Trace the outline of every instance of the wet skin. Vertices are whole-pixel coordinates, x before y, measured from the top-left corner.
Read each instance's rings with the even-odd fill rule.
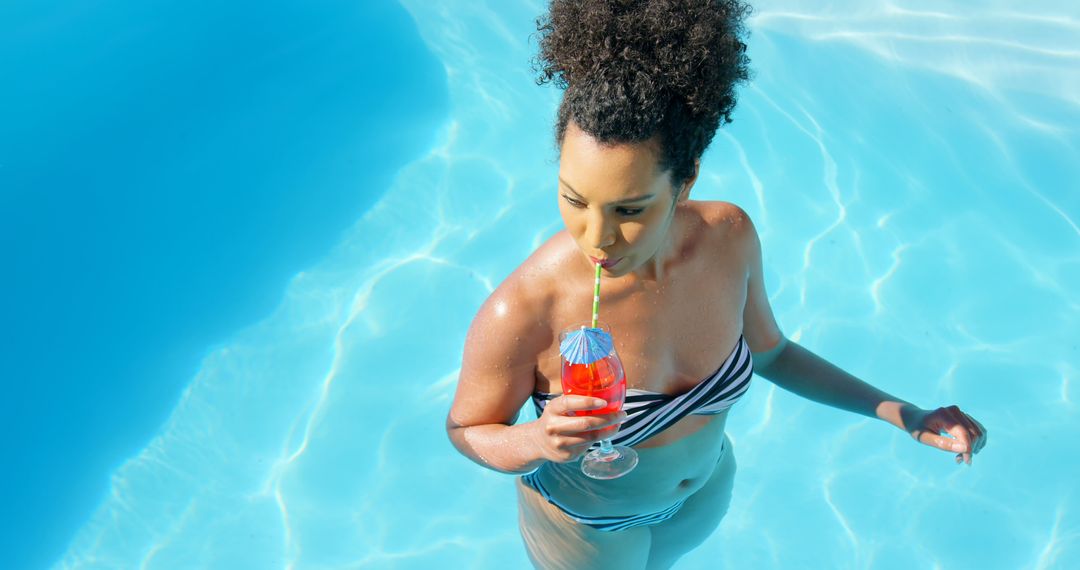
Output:
[[[600,144],[570,123],[563,142],[556,196],[565,228],[547,240],[498,287],[475,320],[448,425],[457,446],[478,462],[518,472],[543,463],[544,483],[559,500],[581,514],[617,515],[659,511],[684,498],[687,502],[672,519],[656,525],[604,533],[571,520],[534,491],[518,483],[521,529],[531,560],[541,568],[665,568],[711,534],[728,508],[736,460],[730,447],[722,454],[727,414],[688,416],[635,447],[641,457],[637,469],[621,479],[597,483],[581,474],[576,461],[589,443],[567,443],[586,429],[564,413],[571,398],[554,398],[539,420],[506,428],[532,391],[561,393],[558,332],[590,318],[595,270],[593,258],[620,261],[602,271],[600,321],[612,331],[629,387],[674,395],[684,393],[715,372],[743,334],[752,352],[773,348],[781,337],[762,289],[751,276],[751,264],[759,264],[757,236],[746,213],[732,203],[689,200],[694,178],[676,184],[660,165],[658,141],[611,145]]]
[[[571,520],[531,489],[517,482],[523,536],[533,563],[542,568],[665,568],[705,539],[715,530],[729,503],[736,463],[731,449],[721,458],[727,412],[712,416],[690,416],[636,447],[641,459],[636,469],[621,479],[599,482],[580,475],[579,462],[549,463],[541,472],[542,482],[562,504],[583,515],[629,514],[660,511],[681,499],[688,500],[677,516],[658,525],[611,533],[600,532]],[[662,281],[639,278],[621,263],[611,271],[605,270],[601,289],[601,319],[614,332],[616,347],[626,371],[628,387],[671,394],[682,394],[714,372],[730,353],[743,330],[747,268],[741,239],[746,221],[741,210],[729,203],[683,200],[676,206],[669,229],[677,241],[668,245],[674,253],[659,269]],[[522,267],[522,274],[549,287],[546,322],[550,323],[553,340],[562,326],[578,322],[591,305],[591,266],[584,252],[567,232],[560,232],[543,245]],[[538,355],[535,390],[559,394],[561,363],[556,340]]]

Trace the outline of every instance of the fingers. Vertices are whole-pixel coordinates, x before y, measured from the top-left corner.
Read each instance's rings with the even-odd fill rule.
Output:
[[[564,395],[557,398],[560,407],[559,411],[561,415],[572,415],[570,412],[602,409],[610,404],[604,399],[578,395]]]
[[[538,443],[543,451],[544,456],[553,461],[566,462],[575,460],[587,451],[594,443],[603,439],[613,437],[617,431],[617,426],[626,419],[627,414],[621,410],[604,413],[609,406],[618,407],[622,402],[613,404],[601,399],[585,396],[565,394],[549,401],[538,421],[540,439]]]
[[[959,421],[963,426],[964,435],[968,441],[968,446],[966,450],[968,454],[967,461],[970,465],[970,456],[975,454],[981,449],[984,439],[982,430],[976,425],[973,419],[962,411],[957,410],[956,413]]]
[[[958,410],[961,420],[967,427],[972,436],[973,445],[971,449],[972,453],[976,454],[985,446],[987,437],[985,428],[977,421],[969,415],[963,412]]]
[[[953,436],[954,440],[949,444],[952,451],[960,452],[962,460],[966,463],[970,464],[970,452],[972,448],[970,437],[967,426],[960,419],[958,410],[954,411],[950,408],[950,414],[951,424],[946,427],[945,431],[949,434]]]
[[[621,411],[616,413],[590,416],[567,416],[551,415],[543,425],[544,439],[540,446],[548,451],[544,455],[553,461],[564,462],[574,461],[587,451],[595,442],[615,436],[616,426],[626,419],[626,413]]]
[[[588,432],[605,428],[616,425],[626,418],[625,412],[612,410],[608,413],[597,413],[605,408],[616,407],[604,399],[575,395],[564,395],[557,399],[559,405],[554,405],[555,400],[548,406],[562,410],[561,418],[551,420],[558,424],[563,433]]]
[[[969,415],[962,411],[956,406],[950,406],[948,409],[954,418],[962,428],[959,435],[950,430],[954,435],[966,445],[963,454],[963,459],[967,464],[971,465],[971,457],[976,454],[985,446],[987,438],[986,430],[982,425]]]
[[[614,430],[604,429],[616,426],[626,419],[626,412],[621,411],[616,413],[590,416],[580,416],[569,418],[563,425],[567,431],[563,433],[573,433],[590,434],[594,440],[598,440],[607,435],[612,435]]]
[[[962,453],[965,448],[963,442],[946,437],[942,435],[937,435],[930,431],[924,431],[919,438],[920,442],[945,451],[953,451]],[[940,431],[954,435],[952,431],[942,430]]]
[[[964,462],[970,465],[974,454],[978,453],[986,444],[986,430],[982,425],[954,405],[936,409],[928,415],[924,425],[929,431],[920,432],[917,439],[921,442],[943,450],[957,452],[956,463]],[[951,435],[952,439],[938,434],[946,434]]]

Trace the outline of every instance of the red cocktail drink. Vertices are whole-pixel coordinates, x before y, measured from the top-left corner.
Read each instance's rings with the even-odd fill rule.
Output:
[[[608,402],[607,406],[597,409],[574,412],[574,415],[590,416],[617,413],[622,407],[625,399],[626,381],[622,365],[614,354],[590,364],[572,364],[564,359],[562,365],[561,382],[564,393],[572,395],[580,395],[604,399]],[[598,431],[608,437],[613,436],[619,426],[611,426]],[[585,432],[591,434],[595,432]]]

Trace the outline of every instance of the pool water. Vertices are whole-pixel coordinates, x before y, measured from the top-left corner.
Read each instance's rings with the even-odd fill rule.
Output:
[[[775,568],[1080,568],[1080,502],[1075,493],[1080,441],[1076,390],[1080,316],[1080,15],[1069,2],[1028,2],[1021,13],[1005,2],[988,3],[975,14],[962,2],[841,3],[759,2],[751,20],[750,53],[756,77],[741,92],[733,123],[720,130],[705,157],[692,199],[734,201],[750,213],[762,236],[767,286],[776,316],[786,335],[864,380],[926,408],[957,403],[988,428],[989,444],[970,467],[886,424],[802,400],[757,377],[727,423],[739,463],[731,508],[717,532],[676,567]],[[402,1],[428,53],[443,67],[449,111],[379,195],[332,244],[289,279],[278,304],[207,351],[161,424],[111,472],[109,489],[55,561],[58,568],[520,568],[528,565],[518,534],[513,478],[475,465],[452,449],[442,427],[457,381],[466,328],[483,299],[538,245],[561,228],[554,192],[557,157],[550,138],[558,90],[535,86],[528,62],[536,47],[530,36],[543,2]]]

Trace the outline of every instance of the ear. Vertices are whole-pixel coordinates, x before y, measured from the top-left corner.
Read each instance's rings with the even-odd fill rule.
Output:
[[[700,169],[700,159],[695,159],[693,175],[685,181],[679,194],[678,201],[683,201],[688,199],[690,192],[698,177]]]

